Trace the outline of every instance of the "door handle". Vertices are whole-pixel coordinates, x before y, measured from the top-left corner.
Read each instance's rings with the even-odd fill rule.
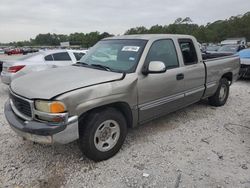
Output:
[[[181,74],[177,74],[176,77],[177,80],[183,80],[184,78],[184,74],[182,72]]]

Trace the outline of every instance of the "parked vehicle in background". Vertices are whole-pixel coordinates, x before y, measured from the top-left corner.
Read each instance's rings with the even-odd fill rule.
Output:
[[[245,37],[242,37],[238,38],[229,38],[223,41],[221,41],[221,45],[242,45],[246,47],[247,43],[247,39]]]
[[[108,159],[117,153],[125,140],[128,128],[137,126],[153,119],[177,110],[204,99],[208,98],[211,105],[216,106],[223,106],[226,102],[229,95],[229,87],[238,77],[240,65],[239,57],[235,55],[213,60],[203,60],[199,46],[195,38],[187,35],[128,35],[104,39],[97,43],[78,63],[73,66],[44,71],[22,77],[11,82],[10,91],[10,99],[5,106],[5,116],[14,131],[19,135],[31,141],[50,144],[55,143],[65,144],[79,139],[80,148],[86,156],[93,160],[98,161]],[[39,84],[33,81],[39,79]]]
[[[234,54],[246,48],[244,45],[241,45],[237,44],[235,45],[224,45],[217,50],[218,53],[227,53],[232,54],[232,53]]]
[[[22,54],[25,55],[29,53],[32,53],[39,52],[39,50],[34,48],[22,48]]]
[[[241,61],[241,65],[240,74],[241,78],[250,78],[250,49],[245,49],[243,50],[238,53],[240,57]]]
[[[3,61],[0,60],[0,72],[1,74],[2,70]]]
[[[7,49],[5,52],[5,54],[10,55],[22,54],[23,53],[21,49],[17,48],[13,49]]]
[[[5,52],[5,50],[1,48],[0,49],[0,54],[4,54]]]
[[[35,72],[52,68],[71,65],[77,62],[86,52],[87,51],[71,50],[50,50],[46,51],[43,51],[28,55],[23,56],[19,60],[13,61],[4,61],[3,66],[3,70],[1,73],[1,78],[2,82],[6,84],[10,84],[12,80],[13,80],[29,73]]]
[[[221,46],[217,45],[211,45],[207,46],[205,51],[208,53],[213,53],[218,51]]]

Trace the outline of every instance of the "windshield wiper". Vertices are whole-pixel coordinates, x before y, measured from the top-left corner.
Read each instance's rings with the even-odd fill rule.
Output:
[[[107,71],[112,71],[114,70],[109,67],[104,65],[98,64],[90,64],[82,62],[75,62],[77,63],[73,64],[73,66],[77,66],[90,67],[95,67],[100,68]]]
[[[99,64],[90,64],[90,66],[98,67],[104,69],[102,70],[111,71],[111,68],[107,66]]]
[[[78,62],[80,61],[76,62],[76,63],[72,65],[75,66],[89,66],[89,64],[82,62]]]

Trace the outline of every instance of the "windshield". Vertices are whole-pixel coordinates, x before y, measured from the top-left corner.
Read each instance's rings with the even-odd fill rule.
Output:
[[[136,68],[141,55],[145,46],[147,42],[146,40],[130,40],[126,39],[120,40],[113,39],[109,40],[104,40],[99,42],[92,48],[90,50],[87,54],[80,59],[79,63],[90,66],[94,68],[101,67],[99,66],[105,67],[111,71],[118,72],[124,72],[129,73],[134,72]]]
[[[222,52],[229,52],[236,53],[238,49],[238,46],[236,45],[226,45],[224,46],[223,46],[217,51]]]

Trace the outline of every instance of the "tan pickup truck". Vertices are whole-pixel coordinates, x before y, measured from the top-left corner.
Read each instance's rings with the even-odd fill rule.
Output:
[[[10,86],[10,97],[5,106],[5,116],[13,130],[22,137],[35,142],[52,144],[57,143],[65,144],[79,139],[79,145],[84,154],[91,159],[97,161],[108,159],[117,153],[125,140],[128,128],[134,127],[156,118],[187,106],[203,99],[208,98],[209,103],[214,106],[223,106],[227,101],[230,86],[238,77],[240,63],[238,55],[204,60],[203,59],[195,37],[184,35],[132,35],[115,37],[104,39],[97,43],[79,62],[72,66],[29,74],[13,81]]]

